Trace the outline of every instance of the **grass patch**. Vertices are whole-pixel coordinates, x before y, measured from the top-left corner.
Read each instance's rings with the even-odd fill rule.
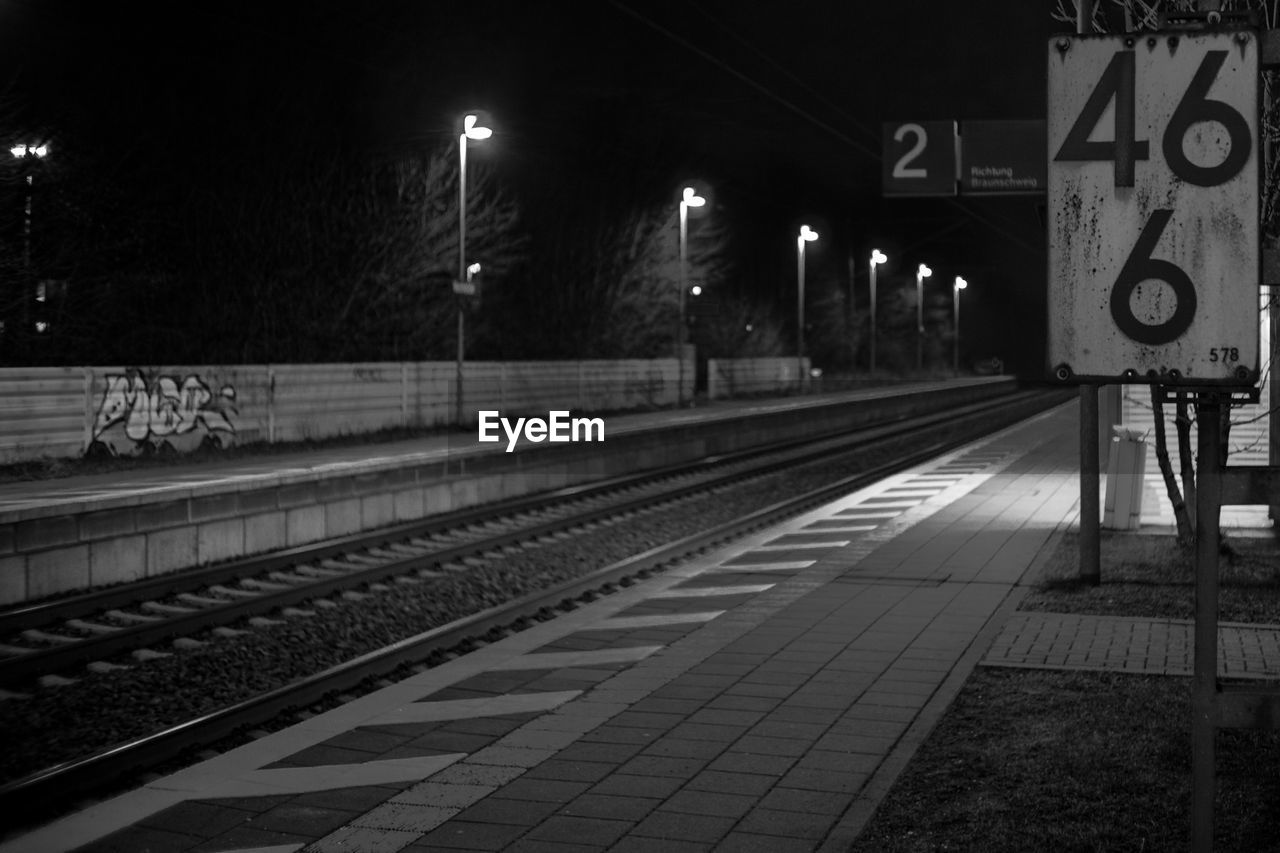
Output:
[[[983,851],[987,853],[1041,851],[1159,851],[1187,849],[1190,830],[1190,679],[1106,673],[987,669],[979,668],[968,681],[941,722],[915,756],[852,848],[851,853],[921,853],[925,851]],[[1280,734],[1225,730],[1218,735],[1217,849],[1241,852],[1280,851]]]
[[[1066,533],[1044,567],[1036,584],[1021,604],[1021,610],[1137,617],[1193,619],[1194,613],[1195,551],[1182,548],[1172,536],[1103,531],[1101,545],[1101,585],[1093,587],[1082,584],[1078,578],[1078,534]],[[1220,621],[1280,624],[1280,546],[1274,538],[1230,537],[1225,543],[1220,560]]]

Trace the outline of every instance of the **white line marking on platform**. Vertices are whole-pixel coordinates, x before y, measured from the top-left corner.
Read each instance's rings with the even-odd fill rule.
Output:
[[[901,512],[885,512],[857,506],[838,511],[830,520],[842,520],[893,519],[900,516]]]
[[[754,594],[766,591],[775,586],[772,582],[763,584],[749,584],[713,587],[696,587],[674,588],[658,591],[650,598],[709,597],[745,594]]]
[[[0,845],[2,853],[60,853],[83,846],[106,835],[137,823],[167,808],[187,800],[249,796],[297,794],[340,788],[416,781],[438,772],[465,757],[465,753],[374,761],[356,764],[254,771],[230,776],[214,771],[199,772],[201,765],[93,806]]]
[[[431,722],[547,711],[555,708],[581,694],[578,690],[565,691],[506,694],[487,698],[415,702],[391,710],[363,722],[361,726],[372,726]]]
[[[899,501],[901,500],[885,501],[878,500],[878,496],[870,496],[864,499],[864,504],[860,507],[868,510],[901,509],[908,509],[913,508],[919,505],[921,501],[915,500]],[[845,514],[849,511],[843,511],[839,514]]]
[[[811,523],[802,529],[804,532],[825,533],[850,533],[871,531],[877,529],[876,525],[831,526],[823,527],[818,527]]]
[[[720,565],[712,568],[711,571],[734,572],[758,572],[781,571],[791,571],[802,570],[814,565],[816,561],[796,561],[765,563],[733,565]]]
[[[438,772],[466,757],[467,753],[449,754],[378,760],[358,763],[254,770],[238,776],[196,775],[192,782],[185,785],[169,787],[166,780],[157,781],[150,786],[153,790],[182,794],[184,799],[198,799],[309,793],[334,789],[416,781]]]
[[[779,545],[769,544],[756,546],[751,550],[755,552],[774,552],[804,549],[839,548],[847,546],[850,541],[844,540],[842,541],[832,541],[810,542]],[[785,535],[804,535],[799,532],[790,533]]]
[[[882,493],[886,496],[898,498],[913,498],[917,497],[924,498],[932,497],[938,494],[941,489],[935,488],[891,488]]]
[[[711,621],[724,613],[724,610],[707,611],[686,613],[641,615],[626,617],[615,617],[599,621],[582,629],[586,631],[601,630],[627,630]]]
[[[617,649],[604,649],[588,651],[555,652],[526,654],[496,663],[491,669],[504,670],[555,669],[577,667],[590,667],[594,665],[617,663],[629,663],[644,659],[664,647],[657,645],[648,645]]]

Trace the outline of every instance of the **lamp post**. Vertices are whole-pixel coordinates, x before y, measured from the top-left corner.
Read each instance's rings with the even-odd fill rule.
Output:
[[[967,287],[967,280],[956,275],[953,287],[953,310],[954,326],[953,349],[953,372],[959,373],[959,350],[960,328],[960,291]]]
[[[483,140],[492,136],[492,130],[477,123],[480,117],[475,114],[468,114],[463,118],[462,131],[459,137],[459,160],[460,164],[459,183],[459,275],[455,290],[459,292],[457,308],[457,345],[456,368],[455,421],[460,426],[463,421],[463,370],[465,346],[464,311],[465,288],[461,286],[464,282],[469,285],[471,280],[466,259],[466,160],[468,140]]]
[[[877,266],[887,262],[887,257],[877,249],[873,248],[870,257],[870,304],[869,308],[870,316],[870,356],[869,361],[870,371],[874,372],[876,368],[876,345],[877,341],[876,320],[877,289],[876,284],[876,274]]]
[[[686,317],[686,293],[688,289],[687,272],[687,229],[689,208],[702,207],[706,202],[705,198],[698,195],[693,187],[687,186],[683,188],[679,205],[679,274],[678,327],[676,337],[678,368],[678,377],[677,400],[680,407],[684,406],[685,356],[685,337],[687,328]]]
[[[798,282],[797,293],[797,362],[798,378],[802,388],[807,384],[803,369],[804,333],[804,301],[805,279],[805,243],[818,240],[819,235],[807,225],[801,225],[797,239],[797,278]]]
[[[30,287],[35,278],[31,260],[31,250],[33,186],[33,175],[28,168],[25,176],[26,190],[24,205],[23,238],[23,260],[26,282],[21,302],[23,309],[22,323],[26,324],[28,317],[30,291],[25,289]],[[14,158],[21,161],[40,160],[48,155],[49,151],[47,144],[37,144],[19,143],[10,148],[10,152]],[[0,330],[4,329],[2,323],[0,323]]]
[[[917,370],[921,370],[923,366],[923,339],[924,335],[923,312],[923,279],[932,275],[932,270],[922,262],[918,267],[916,278],[917,288],[917,357],[916,362]]]

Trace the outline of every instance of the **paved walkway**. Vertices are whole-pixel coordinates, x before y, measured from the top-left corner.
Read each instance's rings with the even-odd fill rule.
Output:
[[[1137,618],[1019,611],[1011,616],[981,663],[986,666],[1076,670],[1113,670],[1146,674],[1190,676],[1193,672],[1194,620]],[[1280,627],[1227,623],[1219,623],[1219,674],[1224,678],[1280,679]]]

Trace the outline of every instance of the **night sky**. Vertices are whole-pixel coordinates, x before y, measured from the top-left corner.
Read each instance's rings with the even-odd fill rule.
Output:
[[[887,275],[906,276],[922,260],[933,267],[938,288],[964,274],[967,351],[996,354],[1021,371],[1038,371],[1044,311],[1044,234],[1033,197],[953,200],[880,198],[880,126],[888,120],[1044,118],[1045,39],[1055,28],[1048,4],[1024,0],[745,3],[728,0],[608,0],[425,2],[102,3],[61,0],[0,0],[0,84],[26,124],[74,134],[142,168],[146,180],[182,185],[212,158],[236,158],[266,169],[305,148],[395,154],[447,140],[461,111],[479,106],[491,113],[496,135],[473,156],[488,162],[529,213],[572,205],[580,187],[641,177],[657,198],[688,177],[706,180],[742,245],[753,247],[735,286],[789,310],[793,292],[775,292],[794,264],[794,228],[804,220],[824,233],[809,255],[813,276],[848,283],[850,257],[856,259],[854,289],[865,300],[867,255],[873,244],[891,254]]]

